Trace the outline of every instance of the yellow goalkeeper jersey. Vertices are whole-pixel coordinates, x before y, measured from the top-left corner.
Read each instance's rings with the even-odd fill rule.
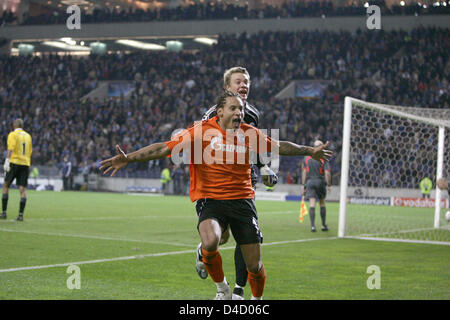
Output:
[[[32,146],[32,139],[30,135],[21,128],[18,128],[13,131],[9,133],[7,141],[8,150],[12,150],[12,154],[10,159],[10,163],[13,163],[19,165],[23,165],[30,166],[31,162]]]

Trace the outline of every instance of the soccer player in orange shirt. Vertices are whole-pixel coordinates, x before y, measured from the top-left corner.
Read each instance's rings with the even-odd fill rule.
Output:
[[[259,229],[256,208],[254,202],[254,191],[251,184],[250,149],[260,154],[268,152],[277,152],[281,155],[294,156],[310,156],[314,159],[322,159],[327,160],[332,156],[332,152],[326,149],[328,142],[318,147],[301,146],[287,141],[274,141],[253,126],[243,123],[244,111],[244,102],[240,97],[230,92],[226,92],[217,99],[217,116],[196,124],[173,137],[171,141],[155,143],[126,155],[117,144],[116,148],[118,155],[102,161],[100,170],[104,170],[104,174],[111,172],[111,176],[131,162],[160,159],[171,155],[175,160],[180,153],[189,152],[190,162],[190,199],[195,202],[198,216],[198,229],[202,243],[202,259],[211,278],[217,286],[216,300],[231,300],[232,292],[225,278],[222,267],[222,260],[218,249],[222,232],[229,225],[235,239],[241,248],[248,271],[248,280],[252,293],[252,299],[262,299],[266,278],[266,273],[261,257],[260,246],[262,235]]]
[[[229,91],[241,97],[244,102],[244,116],[243,121],[258,129],[260,114],[259,110],[248,102],[248,98],[251,85],[250,75],[246,68],[237,66],[227,69],[223,75],[223,86],[224,90]],[[236,244],[234,253],[235,271],[235,285],[232,296],[233,300],[244,300],[244,289],[247,283],[248,275],[245,263],[240,246]],[[277,182],[277,175],[271,170],[267,164],[263,164],[257,159],[256,164],[251,164],[251,174],[252,186],[256,191],[256,186],[258,177],[256,168],[259,168],[263,183],[269,187],[273,187]],[[201,249],[201,241],[197,248],[195,264],[196,270],[200,278],[207,279],[208,273],[202,260]],[[216,104],[206,111],[201,120],[208,120],[217,115],[216,110]],[[220,245],[225,244],[228,240],[230,233],[229,226],[222,235]]]

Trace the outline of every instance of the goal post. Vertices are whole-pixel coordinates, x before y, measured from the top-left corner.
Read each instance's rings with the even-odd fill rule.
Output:
[[[350,97],[345,97],[344,106],[340,191],[338,238],[349,237],[427,241],[450,243],[449,223],[444,218],[444,208],[448,207],[448,197],[436,187],[436,180],[442,177],[448,177],[450,168],[450,110],[396,106],[368,102]],[[433,188],[430,199],[423,199],[418,185],[425,176],[432,180]]]
[[[439,128],[438,139],[437,162],[436,177],[436,181],[443,177],[443,171],[444,151],[445,129],[442,125]],[[435,209],[434,224],[434,228],[440,228],[440,217],[441,205],[442,193],[440,189],[436,187],[436,196]]]
[[[352,101],[350,97],[345,97],[344,104],[344,118],[343,133],[342,152],[341,167],[340,190],[340,197],[339,216],[338,237],[345,237],[346,214],[347,208],[347,193],[348,187],[349,165],[350,140],[351,128]]]

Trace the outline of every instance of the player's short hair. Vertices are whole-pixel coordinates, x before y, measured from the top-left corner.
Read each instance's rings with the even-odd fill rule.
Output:
[[[232,74],[235,73],[241,73],[247,75],[250,82],[250,76],[246,68],[242,67],[233,67],[225,71],[224,76],[224,81],[223,85],[225,89],[227,85],[230,85],[231,77]]]
[[[24,123],[22,119],[20,118],[19,118],[15,120],[14,121],[13,123],[16,128],[23,128]]]
[[[227,90],[224,90],[224,91],[221,95],[217,97],[216,102],[216,110],[224,107],[226,103],[226,99],[229,97],[236,97],[240,99],[241,99],[239,95],[234,93]]]

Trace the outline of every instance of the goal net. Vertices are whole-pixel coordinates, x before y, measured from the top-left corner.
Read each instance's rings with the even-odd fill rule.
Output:
[[[340,198],[339,227],[339,237],[353,237],[378,240],[425,242],[432,242],[450,244],[450,223],[444,218],[449,204],[447,192],[436,188],[436,180],[442,177],[450,178],[450,110],[405,107],[377,104],[346,97],[345,99]],[[420,183],[426,176],[433,184],[429,198],[421,192]]]

